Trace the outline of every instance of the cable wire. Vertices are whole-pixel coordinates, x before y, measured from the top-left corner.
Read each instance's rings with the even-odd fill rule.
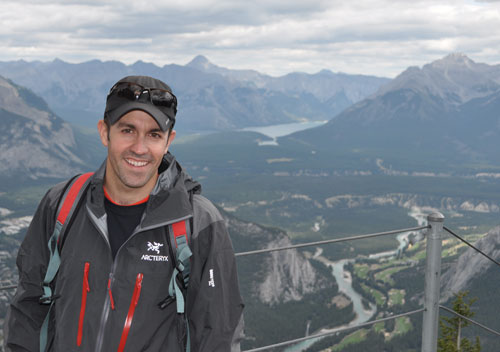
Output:
[[[377,323],[395,319],[401,317],[412,315],[421,312],[425,310],[424,307],[416,310],[383,318],[359,324],[352,326],[342,327],[330,330],[330,331],[304,337],[283,342],[275,344],[244,351],[242,352],[254,352],[268,350],[272,348],[280,347],[316,338],[323,337],[331,335],[353,329],[372,325]]]
[[[447,307],[440,305],[439,304],[439,308],[440,308],[461,318],[465,320],[494,334],[500,336],[500,332],[498,332],[479,323],[469,318],[462,315]]]
[[[500,263],[486,254],[482,251],[464,239],[462,238],[446,227],[444,227],[442,228],[458,239],[463,242],[467,245],[472,248],[497,265],[500,266]]]
[[[413,231],[417,231],[430,228],[427,226],[421,226],[419,227],[415,227],[403,229],[389,231],[369,234],[354,236],[328,240],[305,243],[294,245],[282,247],[264,249],[244,252],[240,252],[235,254],[236,257],[244,256],[263,253],[292,249],[325,244],[342,242],[352,240],[357,240],[371,238],[381,236],[394,234]],[[5,290],[17,288],[16,284],[11,286],[6,286],[0,287],[0,291]]]
[[[17,288],[17,285],[8,285],[6,286],[2,286],[0,287],[0,291],[8,290]]]
[[[375,237],[394,234],[405,232],[416,231],[429,228],[429,226],[422,226],[410,228],[370,234],[361,235],[336,239],[326,240],[314,242],[305,243],[294,245],[282,247],[270,248],[237,253],[234,255],[237,257],[270,252],[277,251],[292,249],[311,246],[342,242],[352,240],[357,240]]]

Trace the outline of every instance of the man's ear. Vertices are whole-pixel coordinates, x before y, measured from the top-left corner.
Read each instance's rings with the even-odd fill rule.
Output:
[[[102,144],[106,147],[108,146],[109,138],[109,134],[108,125],[103,121],[105,120],[99,120],[97,126],[100,137]]]
[[[171,130],[168,136],[167,144],[165,150],[164,154],[166,154],[171,144],[175,138],[176,134],[176,132],[175,130]]]

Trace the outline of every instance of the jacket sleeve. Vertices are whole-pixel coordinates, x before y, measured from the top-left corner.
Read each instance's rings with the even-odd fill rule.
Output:
[[[21,351],[39,352],[39,331],[48,311],[49,306],[38,303],[43,292],[42,284],[49,258],[49,252],[47,244],[54,226],[55,218],[55,208],[61,187],[56,186],[46,194],[40,203],[18,252],[17,259],[17,264],[19,276],[17,291],[8,309],[7,316],[4,326],[4,339],[6,351],[16,352]]]
[[[192,352],[235,352],[240,350],[239,344],[243,331],[243,320],[242,316],[243,304],[239,289],[234,251],[224,221],[215,207],[210,203],[204,207],[202,214],[198,213],[195,205],[195,213],[193,237],[192,243],[193,251],[191,276],[188,289],[186,309],[190,327],[191,346]]]

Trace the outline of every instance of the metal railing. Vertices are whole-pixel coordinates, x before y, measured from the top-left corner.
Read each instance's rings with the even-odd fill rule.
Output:
[[[444,216],[440,213],[436,212],[427,216],[428,225],[419,227],[349,237],[301,244],[277,248],[273,248],[237,253],[236,256],[242,256],[284,250],[342,242],[347,241],[364,239],[412,231],[427,229],[426,266],[424,297],[424,307],[420,309],[376,320],[366,322],[351,326],[331,330],[325,333],[321,333],[266,346],[244,351],[245,352],[257,352],[290,345],[304,341],[332,335],[341,332],[375,324],[381,322],[390,320],[423,312],[421,348],[422,352],[437,352],[439,308],[457,315],[493,334],[500,336],[500,333],[473,320],[465,317],[444,306],[439,305],[440,292],[441,258],[443,234],[443,229],[445,230],[496,264],[500,266],[498,262],[463,239],[444,226]]]
[[[436,352],[437,348],[438,329],[439,309],[452,313],[493,334],[500,336],[500,332],[494,330],[469,318],[465,317],[446,307],[439,304],[440,292],[441,258],[443,230],[445,230],[496,264],[500,266],[500,263],[461,238],[452,231],[444,226],[444,216],[437,212],[427,216],[428,225],[375,233],[347,237],[335,239],[305,243],[281,247],[263,249],[236,253],[236,257],[252,255],[322,245],[350,241],[365,239],[427,229],[426,267],[424,297],[424,307],[419,309],[350,326],[346,326],[332,329],[327,332],[311,335],[249,350],[243,352],[257,352],[290,345],[312,339],[316,339],[346,331],[356,329],[391,320],[423,312],[421,352]],[[0,286],[0,291],[14,289],[17,285]]]
[[[336,239],[326,240],[287,246],[281,247],[263,249],[245,252],[236,253],[235,256],[237,257],[278,251],[307,247],[327,244],[343,242],[347,241],[364,239],[371,238],[388,235],[396,234],[405,232],[416,231],[429,228],[427,226],[422,226],[418,227],[415,227],[404,229],[369,234],[354,236],[347,237]]]

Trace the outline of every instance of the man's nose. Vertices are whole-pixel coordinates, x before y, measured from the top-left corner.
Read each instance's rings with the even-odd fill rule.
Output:
[[[138,136],[135,140],[131,148],[132,151],[137,154],[143,154],[147,153],[148,150],[145,138],[140,136]]]

